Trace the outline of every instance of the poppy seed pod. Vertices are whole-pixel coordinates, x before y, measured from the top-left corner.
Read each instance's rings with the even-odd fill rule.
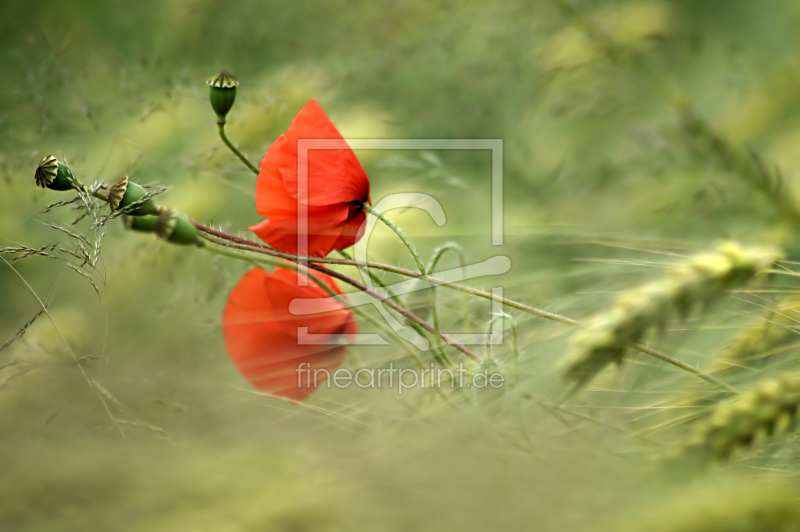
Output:
[[[75,188],[77,181],[71,169],[65,164],[52,155],[48,155],[41,160],[36,169],[35,174],[35,182],[37,186],[53,190],[64,191]]]
[[[135,182],[129,181],[127,175],[109,187],[108,202],[112,211],[125,209],[125,214],[133,216],[153,215],[158,214],[159,210],[151,198],[146,199],[147,191]]]
[[[210,88],[209,99],[212,107],[221,123],[225,123],[225,118],[235,102],[236,90],[239,83],[237,79],[228,72],[223,71],[206,81]]]
[[[201,239],[197,230],[190,220],[183,215],[173,210],[165,209],[160,212],[155,223],[155,231],[160,238],[173,243],[185,245],[193,245],[202,246],[203,242]]]
[[[159,217],[151,215],[143,216],[126,216],[128,215],[122,217],[123,223],[126,229],[142,232],[156,232],[157,218]]]

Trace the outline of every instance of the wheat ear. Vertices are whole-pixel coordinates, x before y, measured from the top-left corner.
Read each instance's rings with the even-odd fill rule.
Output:
[[[725,347],[721,350],[715,358],[712,368],[715,372],[750,368],[755,364],[762,366],[773,356],[772,352],[794,340],[800,340],[797,334],[797,328],[800,324],[800,297],[792,296],[781,300],[771,307],[765,317],[757,321],[738,335]]]
[[[771,268],[779,257],[777,251],[758,248],[746,248],[735,242],[726,241],[720,244],[715,251],[696,255],[685,263],[676,267],[667,277],[624,293],[619,297],[613,308],[590,319],[585,327],[575,334],[572,347],[573,352],[565,376],[582,386],[609,364],[622,362],[626,350],[631,343],[640,343],[651,328],[664,328],[671,318],[685,319],[693,308],[708,306],[727,290],[744,285],[757,274]]]
[[[800,372],[793,371],[760,381],[754,388],[715,406],[708,417],[695,423],[690,441],[683,447],[683,454],[710,460],[727,460],[744,451],[764,445],[771,439],[787,434],[795,428],[800,406]]]

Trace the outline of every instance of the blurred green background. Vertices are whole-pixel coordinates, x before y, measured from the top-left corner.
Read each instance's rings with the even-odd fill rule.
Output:
[[[501,279],[476,282],[475,286],[503,285],[507,296],[580,318],[609,303],[616,291],[661,274],[670,254],[686,255],[727,237],[792,246],[793,231],[765,196],[690,132],[671,95],[679,94],[734,147],[751,147],[784,175],[784,195],[793,199],[800,162],[800,5],[792,1],[540,1],[226,2],[206,0],[142,2],[10,0],[0,6],[0,153],[2,246],[74,246],[74,241],[48,224],[68,225],[78,214],[63,208],[42,214],[43,207],[66,196],[33,187],[35,165],[47,153],[66,159],[82,181],[130,179],[171,187],[158,201],[239,235],[256,222],[253,177],[219,142],[204,80],[225,68],[242,83],[227,125],[230,138],[255,162],[307,100],[317,98],[346,138],[498,138],[504,141],[505,246],[489,245],[489,154],[459,151],[357,152],[372,181],[373,202],[392,192],[426,192],[441,201],[449,220],[442,229],[414,211],[392,213],[425,255],[442,242],[457,241],[474,261],[502,252],[512,258],[513,269]],[[590,530],[623,520],[634,505],[651,505],[677,490],[671,480],[652,472],[639,442],[628,431],[659,423],[645,408],[692,381],[672,368],[643,363],[601,392],[570,401],[605,405],[589,412],[600,422],[566,421],[523,394],[555,395],[567,328],[513,313],[520,340],[519,387],[442,401],[428,389],[403,394],[376,390],[321,390],[305,404],[293,405],[259,395],[237,373],[226,356],[219,325],[225,298],[247,266],[197,250],[177,248],[113,224],[105,232],[93,287],[61,260],[36,257],[0,266],[0,343],[11,339],[41,308],[30,290],[47,302],[54,324],[42,316],[0,355],[0,530],[169,530],[230,531],[514,529]],[[715,323],[668,336],[685,360],[695,363],[731,334],[741,316],[755,313],[757,298],[726,305]],[[374,367],[403,354],[397,347],[353,349],[347,367]],[[379,230],[369,250],[381,262],[411,264],[391,235]],[[488,305],[475,302],[471,330],[480,333],[490,316]],[[442,301],[444,318],[457,325],[461,298]],[[512,373],[508,344],[495,350],[503,372]],[[613,50],[587,36],[586,26],[601,28]]]

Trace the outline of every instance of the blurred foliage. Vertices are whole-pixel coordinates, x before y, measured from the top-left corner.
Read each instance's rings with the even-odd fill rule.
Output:
[[[692,135],[672,95],[678,94],[735,149],[755,149],[769,168],[780,168],[786,197],[795,200],[800,168],[800,66],[796,55],[800,9],[796,2],[612,0],[471,1],[298,2],[197,0],[4,2],[0,8],[0,225],[5,246],[72,242],[48,224],[68,225],[74,217],[68,210],[40,211],[61,196],[33,187],[34,167],[49,152],[67,160],[81,180],[113,182],[123,176],[172,188],[159,199],[197,219],[239,234],[259,220],[253,205],[253,177],[219,142],[204,80],[225,68],[241,81],[227,134],[255,162],[306,101],[317,97],[347,138],[500,138],[504,141],[505,246],[514,268],[500,279],[505,295],[581,319],[611,303],[616,292],[661,275],[673,262],[726,237],[781,245],[795,259],[796,233],[771,200]],[[568,328],[511,312],[520,350],[517,364],[507,342],[492,353],[516,387],[493,394],[487,390],[443,402],[432,391],[321,390],[306,404],[292,406],[252,391],[227,360],[219,328],[226,296],[246,267],[197,250],[178,248],[112,224],[104,235],[94,288],[62,261],[38,257],[0,266],[0,343],[11,339],[40,309],[33,290],[50,310],[0,353],[0,444],[4,473],[0,482],[0,530],[423,530],[500,528],[550,530],[667,530],[797,530],[798,441],[770,447],[752,463],[704,473],[691,497],[682,496],[684,478],[658,469],[650,459],[670,446],[697,405],[667,409],[679,395],[712,393],[692,376],[641,357],[620,372],[610,370],[594,387],[567,399],[553,369],[563,362]],[[426,256],[446,240],[460,243],[471,261],[491,257],[488,152],[450,151],[359,151],[376,199],[396,191],[423,191],[439,199],[449,219],[442,229],[415,211],[391,213]],[[667,331],[658,340],[691,365],[704,365],[747,319],[761,315],[777,291],[797,290],[786,276],[764,291],[736,294],[699,326]],[[460,321],[463,299],[438,294],[448,324],[482,333],[490,316],[489,304],[470,304],[472,320]],[[347,365],[374,367],[403,355],[397,347],[355,347]],[[411,264],[389,232],[378,230],[369,251],[383,262]],[[656,508],[663,498],[670,505],[639,516],[632,507]],[[587,27],[599,29],[612,48],[587,33]],[[779,490],[773,479],[751,477],[780,477],[794,487]],[[691,506],[702,498],[709,510]]]

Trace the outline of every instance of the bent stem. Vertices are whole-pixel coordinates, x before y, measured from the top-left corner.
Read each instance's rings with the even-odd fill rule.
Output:
[[[310,263],[307,267],[325,273],[330,276],[340,280],[376,299],[385,305],[418,324],[426,330],[460,351],[474,360],[478,362],[482,361],[481,357],[453,338],[445,333],[437,332],[434,326],[418,317],[417,315],[399,305],[387,297],[378,293],[359,282],[347,276],[318,264]]]
[[[220,138],[231,151],[256,175],[260,174],[258,168],[249,161],[231,142],[228,138],[225,132],[225,121],[218,121],[218,127]]]
[[[442,279],[426,275],[425,278],[432,283],[486,299],[499,302],[506,306],[549,320],[576,327],[582,326],[580,322],[571,318],[550,312],[480,290]],[[263,245],[210,228],[196,222],[192,222],[202,234],[214,236],[228,244],[217,241],[216,243],[240,249],[282,258],[292,262],[307,261],[307,258],[283,253]],[[661,360],[680,369],[688,372],[731,393],[739,393],[736,388],[705,372],[646,345],[637,343],[629,345],[632,349]],[[382,270],[412,278],[421,278],[422,274],[404,268],[367,261],[355,261],[346,259],[326,258],[313,258],[318,263],[328,263],[373,268]]]
[[[301,261],[304,267],[324,273],[349,285],[377,300],[386,306],[412,321],[430,333],[437,334],[441,340],[478,362],[482,360],[477,354],[447,334],[437,333],[433,325],[425,321],[412,312],[379,293],[371,289],[362,283],[345,275],[315,263],[308,262],[308,257],[294,257],[294,265]],[[246,250],[251,250],[246,246],[230,241],[219,240],[204,233],[204,238],[210,242],[225,247]],[[235,254],[237,259],[249,260]]]
[[[278,260],[256,259],[244,253],[233,251],[223,244],[209,240],[217,245],[213,246],[204,246],[204,249],[214,254],[248,262],[255,266],[260,268],[264,266],[273,267],[279,265],[302,273],[309,278],[329,295],[341,303],[347,306],[347,300],[345,296],[332,290],[328,284],[324,282],[306,268],[291,262],[279,262]],[[357,314],[394,339],[395,343],[401,347],[418,364],[420,368],[424,368],[424,363],[417,353],[388,326],[381,320],[361,309],[351,307]]]
[[[396,344],[400,345],[413,360],[417,363],[420,368],[424,368],[424,363],[418,353],[407,344],[393,329],[382,320],[359,307],[350,307],[361,317],[372,324],[384,333],[392,337]],[[306,268],[296,264],[292,263],[293,270],[300,271],[306,275],[327,292],[332,297],[347,306],[347,298],[342,294],[338,294],[319,278]]]
[[[400,299],[378,276],[378,275],[369,268],[364,266],[358,266],[359,271],[361,272],[362,278],[369,277],[375,285],[379,286],[385,290],[390,300],[391,300],[401,305]],[[424,336],[424,330],[416,322],[410,322],[409,324],[419,335]],[[353,261],[353,257],[343,250],[338,250],[338,253],[344,258]],[[438,353],[434,352],[434,356],[440,364],[444,365],[444,360],[441,359]],[[415,360],[420,364],[420,368],[423,368],[421,359],[415,355]],[[390,329],[395,337],[399,338],[393,330],[384,324],[384,328]],[[363,313],[374,319],[370,313]],[[402,343],[405,347],[406,342]]]
[[[440,331],[440,326],[438,314],[436,307],[435,294],[430,281],[427,281],[427,270],[421,258],[417,252],[413,244],[400,229],[399,227],[381,213],[372,208],[368,203],[364,202],[361,206],[368,213],[374,216],[396,234],[413,258],[421,275],[421,277],[425,279],[428,286],[428,298],[431,309],[431,314],[436,336],[436,350],[441,358],[440,363],[451,365],[451,363],[447,357],[439,340],[441,338]]]
[[[368,203],[363,203],[361,206],[366,212],[374,216],[383,223],[397,235],[408,250],[410,254],[413,258],[422,276],[426,274],[426,268],[415,248],[413,244],[395,224],[381,213],[375,210]]]
[[[395,294],[392,290],[378,275],[365,265],[358,264],[357,267],[362,275],[366,275],[371,279],[373,283],[379,286],[387,291],[387,295],[394,301],[399,303],[399,296]],[[349,253],[343,250],[338,250],[338,253],[345,259],[350,261],[357,262]]]
[[[466,258],[462,248],[457,243],[447,243],[434,250],[434,255],[427,268],[427,272],[434,272],[445,253],[451,252],[457,255],[459,265],[462,269],[466,267]],[[465,326],[469,324],[469,303],[466,293],[463,298],[463,322]]]

